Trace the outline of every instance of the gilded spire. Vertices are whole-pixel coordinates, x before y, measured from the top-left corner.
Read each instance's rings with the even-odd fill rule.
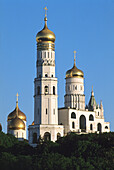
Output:
[[[92,86],[92,89],[91,96],[94,96],[93,88],[93,84]]]
[[[18,117],[18,96],[19,96],[17,92],[16,98],[17,96],[16,101],[16,114]]]
[[[74,66],[76,66],[76,51],[74,51]]]
[[[44,19],[45,23],[45,27],[47,27],[47,9],[48,11],[47,7],[44,8],[45,12],[45,18]]]

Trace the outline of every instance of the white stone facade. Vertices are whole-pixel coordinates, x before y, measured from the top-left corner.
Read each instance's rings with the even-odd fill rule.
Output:
[[[85,107],[84,81],[84,73],[76,67],[75,60],[76,55],[74,58],[74,64],[73,68],[67,71],[66,76],[66,93],[64,97],[64,103],[65,107],[58,110],[58,106],[57,97],[58,99],[57,90],[57,79],[55,76],[55,37],[54,33],[47,28],[47,19],[45,16],[44,22],[45,20],[45,25],[43,29],[38,33],[36,37],[37,43],[37,59],[36,63],[37,73],[36,77],[34,80],[34,122],[29,127],[29,144],[33,146],[37,145],[39,139],[55,141],[61,136],[61,137],[71,132],[81,133],[110,132],[110,123],[104,121],[104,113],[103,107],[101,102],[100,106],[96,104],[94,96],[93,89],[92,91],[90,100],[89,104]]]
[[[110,124],[109,122],[105,122],[104,119],[105,118],[98,117],[95,111],[84,111],[68,108],[60,108],[58,114],[59,112],[59,124],[63,124],[65,129],[64,128],[65,132],[64,135],[66,135],[71,132],[82,133],[87,133],[104,132],[109,132],[110,130]],[[75,117],[72,117],[72,113],[75,113]],[[91,114],[93,116],[93,120],[90,119]],[[101,126],[101,131],[100,128],[98,130],[99,123]],[[83,118],[82,117],[86,118],[83,120],[82,120]],[[84,126],[85,124],[85,128]],[[84,125],[81,125],[82,124]]]

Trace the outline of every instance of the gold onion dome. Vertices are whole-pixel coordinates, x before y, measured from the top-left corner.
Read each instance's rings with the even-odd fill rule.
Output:
[[[18,104],[18,96],[19,96],[17,92],[17,94],[16,97],[17,95],[16,107],[8,116],[8,121],[9,121],[15,118],[17,114],[18,111],[18,117],[24,121],[26,121],[26,115],[19,109]]]
[[[46,41],[50,41],[54,43],[55,41],[55,35],[52,31],[48,29],[47,24],[47,17],[44,18],[45,23],[44,27],[41,31],[37,33],[36,37],[36,41],[39,42]]]
[[[8,126],[9,129],[12,130],[19,130],[20,129],[25,130],[25,124],[22,119],[21,119],[17,116],[13,119],[12,119]]]
[[[17,107],[18,113],[18,117],[23,120],[26,121],[26,115],[18,108]],[[8,116],[8,121],[14,119],[16,116],[16,107]]]
[[[48,29],[47,24],[47,15],[46,11],[48,10],[46,6],[44,9],[45,9],[45,18],[44,19],[45,23],[44,27],[41,31],[37,33],[36,37],[36,41],[39,42],[46,41],[50,41],[54,43],[55,41],[55,35],[52,31]]]
[[[75,57],[76,52],[74,50],[75,55],[74,53],[74,67],[73,65],[72,69],[68,70],[66,73],[66,78],[70,78],[75,77],[83,78],[84,76],[84,75],[83,71],[82,71],[76,67],[75,60],[76,55]]]

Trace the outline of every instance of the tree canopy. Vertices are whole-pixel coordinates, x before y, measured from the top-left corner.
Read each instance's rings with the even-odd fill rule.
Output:
[[[20,142],[13,136],[11,135],[5,134],[2,132],[0,132],[0,170],[19,170],[17,169],[26,170],[60,170],[76,170],[95,169],[100,170],[105,169],[109,170],[113,169],[114,165],[114,132],[99,134],[88,134],[78,135],[74,133],[72,133],[64,137],[58,139],[55,143],[53,142],[44,142],[39,140],[38,144],[36,148],[31,147],[26,141]]]

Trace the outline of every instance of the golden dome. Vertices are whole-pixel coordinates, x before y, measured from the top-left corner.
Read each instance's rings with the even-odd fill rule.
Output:
[[[75,60],[76,56],[76,51],[74,51],[74,64],[73,68],[67,71],[66,74],[66,78],[70,78],[75,77],[83,78],[84,76],[83,70],[82,72],[81,70],[77,68],[75,63],[76,59]]]
[[[25,130],[25,124],[23,120],[16,116],[14,119],[12,119],[8,126],[9,129],[12,130],[19,130],[20,129]]]
[[[66,74],[66,78],[76,77],[80,77],[83,78],[84,76],[84,75],[83,71],[82,71],[76,67],[75,63],[73,67],[73,68],[67,71]]]
[[[18,107],[17,109],[18,113],[18,117],[23,120],[26,121],[26,116]],[[14,119],[16,116],[16,107],[8,116],[8,121]]]
[[[41,31],[37,33],[36,37],[36,41],[39,42],[46,41],[50,41],[54,43],[55,41],[55,35],[52,31],[48,29],[47,24],[47,17],[44,18],[45,23],[44,27]]]

